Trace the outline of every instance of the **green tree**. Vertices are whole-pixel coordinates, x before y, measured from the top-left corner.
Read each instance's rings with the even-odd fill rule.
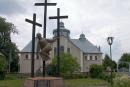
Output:
[[[15,26],[11,23],[6,21],[6,19],[1,17],[0,18],[0,44],[1,42],[0,47],[0,51],[4,56],[5,54],[6,61],[8,61],[9,62],[10,60],[11,70],[15,71],[13,70],[19,70],[15,68],[17,67],[15,66],[18,66],[18,53],[17,55],[18,50],[15,44],[16,43],[11,42],[11,33],[18,33]]]
[[[7,64],[6,61],[5,57],[1,52],[0,55],[0,80],[3,80],[5,77],[6,65]]]
[[[103,66],[106,71],[107,67],[112,67],[113,70],[116,70],[117,65],[115,61],[112,61],[110,57],[106,54],[104,59],[103,60]]]
[[[80,66],[76,60],[77,59],[70,54],[62,54],[60,57],[60,70],[61,74],[71,74],[75,72],[80,70]],[[55,57],[54,59],[53,57],[52,64],[51,65],[56,68],[57,61],[57,57]],[[55,70],[57,69],[52,69]]]
[[[124,53],[119,60],[120,61],[130,62],[130,54],[128,53]]]
[[[10,34],[13,33],[17,33],[17,31],[15,27],[12,23],[8,22],[7,22],[5,18],[0,17],[0,44],[1,42],[0,46],[1,50],[3,46],[4,47],[8,40],[9,42],[11,39]]]
[[[117,63],[114,61],[112,61],[112,69],[116,71],[117,71]]]
[[[130,66],[126,63],[122,63],[125,62],[130,62],[130,54],[128,53],[124,53],[119,60],[119,64],[120,63],[118,67],[119,68],[123,68],[123,67],[128,69],[129,67]]]
[[[129,65],[126,63],[122,63],[124,62],[120,63],[118,66],[118,69],[124,68],[129,69]]]
[[[18,61],[19,57],[17,52],[19,52],[19,51],[14,43],[11,44],[13,45],[9,48],[11,48],[10,53],[11,57],[10,62],[10,72],[17,72],[18,70],[18,66],[19,68],[18,64],[19,60]]]

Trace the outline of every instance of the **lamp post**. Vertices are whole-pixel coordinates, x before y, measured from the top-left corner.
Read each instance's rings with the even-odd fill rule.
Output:
[[[113,42],[114,37],[109,37],[108,36],[107,41],[110,46],[110,57],[112,61],[112,55],[111,46]],[[113,83],[112,72],[112,65],[111,67],[111,87],[113,87]]]

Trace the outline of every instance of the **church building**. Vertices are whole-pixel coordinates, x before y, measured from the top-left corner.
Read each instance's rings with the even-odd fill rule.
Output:
[[[102,64],[102,52],[100,51],[100,47],[95,46],[90,42],[88,40],[85,36],[84,34],[80,34],[79,37],[80,38],[74,39],[73,40],[70,36],[70,31],[67,29],[65,27],[63,22],[60,22],[60,53],[69,53],[73,55],[76,59],[78,63],[79,63],[81,68],[80,72],[89,72],[90,65],[94,64],[98,64],[98,65]],[[19,59],[20,69],[19,73],[30,73],[31,71],[31,50],[32,42],[30,41],[21,51]],[[36,58],[36,54],[35,57],[35,65],[34,63],[35,69],[34,68],[35,72],[35,73],[40,70],[42,70],[42,59],[40,58]],[[50,57],[53,58],[54,58],[54,57],[57,53],[57,41],[55,41],[52,45],[52,51],[50,53]],[[53,38],[57,36],[57,29],[54,29],[53,32],[53,36],[54,34]],[[36,47],[35,45],[35,49],[36,51],[37,43],[37,37],[35,43]],[[51,58],[47,63],[48,65],[51,61]]]

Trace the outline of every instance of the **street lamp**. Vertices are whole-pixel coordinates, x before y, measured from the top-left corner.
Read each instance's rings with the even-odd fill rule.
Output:
[[[113,42],[114,37],[109,37],[108,36],[107,41],[110,46],[110,57],[112,61],[112,55],[111,46]],[[111,86],[113,87],[113,83],[112,72],[112,65],[111,67]]]

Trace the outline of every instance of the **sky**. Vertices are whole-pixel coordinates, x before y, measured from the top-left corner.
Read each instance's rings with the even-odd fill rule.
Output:
[[[114,41],[112,45],[112,48],[113,60],[118,61],[122,54],[127,52],[128,54],[130,51],[130,45],[129,47],[130,39],[130,11],[130,0],[48,0],[48,2],[55,3],[57,3],[57,6],[49,6],[47,15],[50,16],[55,16],[57,12],[57,8],[60,8],[61,12],[61,15],[67,15],[70,17],[67,19],[60,20],[65,23],[65,27],[71,31],[71,38],[79,38],[80,33],[84,33],[87,39],[92,43],[97,46],[101,46],[101,49],[104,54],[109,54],[109,46],[106,40],[108,36],[110,36],[114,37]],[[39,7],[34,6],[34,3],[38,2],[36,3],[44,2],[44,0],[0,0],[0,16],[6,18],[7,20],[8,21],[13,23],[16,27],[19,33],[20,34],[12,34],[12,41],[15,42],[19,49],[20,50],[31,40],[32,32],[32,25],[26,22],[25,23],[25,18],[32,19],[33,13],[37,13],[37,22],[43,24],[44,7]],[[47,19],[47,38],[52,38],[53,36],[52,32],[54,28],[55,30],[56,28],[56,20],[51,20]],[[37,27],[35,32],[39,32],[42,33],[42,28]]]

